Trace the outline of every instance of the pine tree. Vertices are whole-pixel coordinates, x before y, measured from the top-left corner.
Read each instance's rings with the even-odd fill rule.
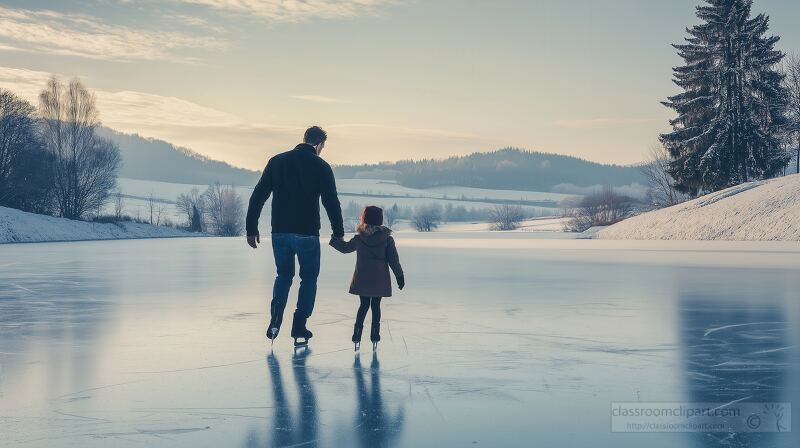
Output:
[[[762,13],[751,19],[752,0],[704,0],[706,4],[697,7],[697,16],[704,22],[687,30],[686,44],[674,45],[686,65],[674,68],[674,82],[684,90],[662,103],[678,112],[678,117],[670,121],[674,131],[660,137],[672,157],[669,168],[670,173],[676,180],[678,189],[693,196],[703,191],[714,191],[747,181],[775,176],[784,169],[789,160],[781,145],[781,133],[786,125],[786,92],[782,84],[783,76],[775,69],[785,55],[774,48],[780,38],[776,36],[765,37],[770,19]]]
[[[190,225],[190,232],[202,232],[202,217],[198,207],[194,204],[193,209],[192,217]]]

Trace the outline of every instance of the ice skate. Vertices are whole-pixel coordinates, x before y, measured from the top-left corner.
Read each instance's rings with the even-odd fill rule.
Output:
[[[373,323],[371,330],[371,333],[370,338],[373,344],[373,350],[377,350],[377,345],[381,338],[380,335],[380,324],[378,323]]]
[[[294,338],[294,347],[303,347],[308,345],[311,337],[313,337],[313,333],[306,328],[306,324],[307,318],[303,317],[299,315],[295,311],[293,322],[291,334],[292,338]]]
[[[362,338],[363,325],[356,324],[354,327],[354,332],[352,337],[352,341],[354,344],[354,351],[358,351],[360,348],[361,336]]]
[[[278,336],[282,322],[284,308],[280,306],[273,306],[273,308],[271,311],[271,318],[266,334],[267,338],[271,340],[271,345],[274,345],[274,339]]]

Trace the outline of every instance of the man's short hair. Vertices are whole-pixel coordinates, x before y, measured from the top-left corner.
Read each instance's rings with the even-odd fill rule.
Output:
[[[317,126],[312,126],[306,130],[303,141],[309,145],[316,146],[323,143],[327,140],[327,133],[321,128]]]

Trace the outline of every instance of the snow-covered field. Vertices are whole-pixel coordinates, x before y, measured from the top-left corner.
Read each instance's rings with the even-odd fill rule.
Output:
[[[23,212],[15,209],[0,207],[0,243],[68,241],[119,239],[162,238],[177,237],[189,237],[198,235],[176,229],[129,222],[113,223],[95,223],[80,221]]]
[[[446,187],[431,189],[411,189],[389,181],[362,179],[337,179],[337,187],[343,208],[353,201],[360,206],[371,205],[414,207],[421,205],[434,203],[443,205],[463,206],[468,209],[490,209],[500,201],[523,201],[523,207],[530,216],[556,216],[562,213],[558,203],[575,196],[553,193],[479,189],[463,187]],[[124,196],[124,213],[134,217],[149,218],[149,205],[147,200],[151,195],[160,201],[155,206],[162,208],[164,215],[177,222],[182,222],[186,219],[178,213],[174,205],[175,199],[181,194],[196,188],[201,192],[205,191],[207,185],[190,185],[121,178],[118,181],[119,189]],[[252,192],[252,186],[236,186],[237,191],[246,201]],[[542,206],[529,204],[538,202],[551,202],[552,205]],[[112,205],[108,203],[106,212],[111,212]],[[261,221],[266,224],[270,222],[268,218]]]
[[[264,335],[274,270],[268,239],[259,250],[248,249],[242,239],[213,238],[9,245],[0,250],[0,446],[5,447],[370,447],[714,447],[795,447],[800,445],[800,431],[773,433],[613,433],[611,429],[611,402],[800,402],[800,274],[800,248],[782,242],[648,242],[540,239],[534,233],[470,233],[397,234],[398,246],[407,277],[407,288],[384,301],[382,340],[375,354],[366,340],[359,356],[350,342],[356,299],[346,293],[355,260],[324,247],[317,304],[309,326],[315,334],[309,350],[293,351],[289,336],[291,307],[272,351]],[[797,412],[783,424],[798,423]]]
[[[425,189],[416,189],[404,187],[392,181],[365,179],[337,179],[337,189],[343,193],[359,195],[378,195],[407,196],[440,199],[498,200],[509,201],[551,201],[558,202],[569,199],[575,196],[556,193],[513,190],[500,190],[455,186],[436,187]]]
[[[800,241],[800,175],[791,175],[771,180],[747,183],[711,194],[668,208],[647,213],[628,219],[598,232],[597,237],[607,239],[651,240],[683,240]]]
[[[517,229],[509,232],[539,232],[560,233],[564,232],[564,226],[567,218],[536,218],[522,221]],[[476,222],[454,223],[443,223],[436,231],[439,232],[486,232],[493,231],[491,223],[485,222]],[[414,231],[410,223],[405,223],[405,225],[395,226],[397,231],[401,232],[410,231]],[[575,237],[577,235],[563,234],[565,238]]]

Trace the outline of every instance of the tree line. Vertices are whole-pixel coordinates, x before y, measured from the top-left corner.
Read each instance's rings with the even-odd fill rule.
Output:
[[[245,210],[244,201],[236,191],[234,187],[216,183],[209,186],[202,194],[198,188],[193,188],[188,192],[179,195],[175,203],[177,211],[185,218],[187,230],[194,232],[206,232],[221,236],[241,236],[244,230]]]
[[[565,183],[583,187],[601,184],[611,184],[617,186],[642,183],[643,179],[636,167],[600,164],[568,156],[530,151],[517,148],[506,148],[491,152],[450,157],[442,160],[427,159],[423,160],[410,160],[369,165],[342,165],[334,167],[337,178],[358,178],[391,180],[412,188],[426,188],[451,185],[478,188],[552,192],[554,188]]]
[[[100,123],[94,95],[76,78],[66,85],[54,76],[40,93],[38,108],[11,92],[0,88],[0,205],[35,213],[53,215],[71,219],[83,219],[92,214],[98,214],[114,188],[121,161],[119,149],[114,143],[97,135],[96,131]]]
[[[465,222],[488,222],[492,230],[505,231],[517,229],[524,220],[531,217],[520,205],[511,203],[497,204],[491,207],[474,207],[468,208],[462,205],[455,205],[451,203],[442,204],[434,202],[422,203],[413,206],[402,206],[395,203],[390,206],[381,206],[384,211],[384,224],[391,228],[401,221],[408,221],[413,228],[420,232],[431,232],[437,229],[442,223]],[[363,206],[351,200],[344,206],[342,211],[346,230],[354,233],[360,222],[360,217]]]

